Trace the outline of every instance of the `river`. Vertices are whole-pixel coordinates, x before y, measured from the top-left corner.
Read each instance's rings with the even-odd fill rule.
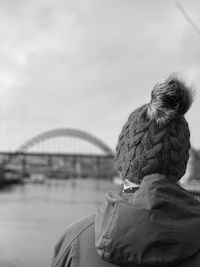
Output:
[[[57,180],[48,180],[43,184],[38,184],[28,183],[21,185],[17,185],[0,190],[0,267],[46,267],[51,266],[51,260],[54,246],[56,242],[68,225],[79,219],[92,213],[100,206],[104,199],[106,192],[115,189],[119,188],[108,181],[89,179],[85,180],[79,179],[75,181]]]

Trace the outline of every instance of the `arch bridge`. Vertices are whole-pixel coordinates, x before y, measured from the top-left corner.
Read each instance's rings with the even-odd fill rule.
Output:
[[[98,138],[84,131],[70,128],[60,128],[47,131],[33,137],[22,144],[15,152],[4,154],[0,166],[2,170],[16,170],[21,173],[22,176],[30,176],[35,173],[41,173],[47,177],[58,178],[81,177],[108,177],[112,178],[115,174],[115,170],[113,160],[114,158],[114,154],[111,148]],[[78,151],[74,152],[73,150],[66,152],[65,149],[53,151],[47,149],[47,151],[39,151],[37,148],[46,142],[48,147],[50,140],[61,139],[69,139],[68,144],[72,144],[72,139],[78,143],[86,144],[96,149],[96,152],[86,151],[79,152],[80,144],[78,147]]]
[[[44,132],[30,139],[24,143],[17,149],[17,153],[22,152],[24,152],[28,150],[32,147],[38,144],[47,140],[56,138],[61,137],[72,137],[83,140],[95,146],[101,150],[107,155],[113,155],[113,153],[112,149],[108,147],[105,143],[98,138],[84,131],[75,129],[66,128],[62,128],[60,129],[56,129]]]

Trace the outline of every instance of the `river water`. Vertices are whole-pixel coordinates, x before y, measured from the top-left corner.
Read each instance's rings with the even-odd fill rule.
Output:
[[[35,184],[27,183],[23,185],[18,185],[0,190],[0,267],[46,267],[51,266],[51,260],[53,253],[53,249],[56,242],[68,225],[79,219],[92,213],[100,206],[103,201],[107,191],[118,189],[115,185],[108,181],[88,179],[87,180],[79,179],[75,181],[57,180],[48,180],[43,184]]]

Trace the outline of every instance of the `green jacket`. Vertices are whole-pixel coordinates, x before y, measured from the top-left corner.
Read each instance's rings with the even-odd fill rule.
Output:
[[[145,177],[139,189],[134,193],[125,193],[110,192],[107,197],[105,202],[96,213],[68,227],[65,233],[56,246],[52,266],[55,267],[96,267],[127,266],[131,267],[138,266],[157,266],[196,267],[200,266],[200,202],[195,199],[186,191],[176,184],[169,181],[166,177],[156,174]]]

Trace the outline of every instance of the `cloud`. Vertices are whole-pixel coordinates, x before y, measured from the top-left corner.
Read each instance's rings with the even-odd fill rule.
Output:
[[[199,68],[199,36],[193,32],[189,25],[172,1],[149,0],[151,1],[89,0],[58,1],[50,0],[41,1],[37,0],[0,1],[0,34],[1,38],[0,47],[0,117],[1,121],[0,132],[3,140],[1,149],[13,149],[29,138],[40,132],[57,127],[74,127],[89,131],[101,138],[111,146],[115,146],[120,129],[131,111],[140,105],[150,100],[151,89],[157,80],[175,71],[179,71],[186,79],[193,80],[198,86]],[[191,123],[195,133],[199,132],[197,125],[198,119],[191,110]],[[190,7],[191,12],[195,12],[195,2]],[[193,143],[200,146],[196,136]],[[196,110],[199,106],[199,101],[196,101]],[[11,137],[10,132],[14,133]]]

